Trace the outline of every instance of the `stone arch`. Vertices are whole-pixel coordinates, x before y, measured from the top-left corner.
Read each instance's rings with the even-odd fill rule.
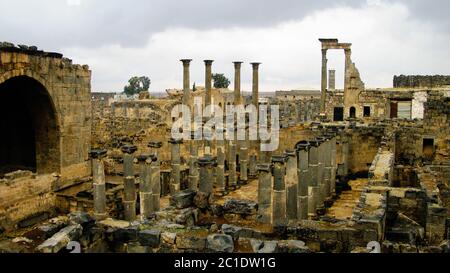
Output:
[[[38,173],[60,172],[61,162],[60,145],[61,137],[59,120],[49,85],[44,79],[34,72],[30,70],[12,70],[4,73],[0,78],[0,117],[0,126],[2,133],[0,136],[0,173],[22,169],[28,169]]]
[[[356,118],[356,108],[353,106],[352,105],[349,109],[349,117],[352,118]]]

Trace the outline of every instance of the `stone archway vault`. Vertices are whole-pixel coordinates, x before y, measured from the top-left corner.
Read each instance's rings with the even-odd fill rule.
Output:
[[[60,128],[58,119],[53,101],[45,86],[35,79],[28,76],[16,76],[8,79],[0,83],[0,126],[2,133],[0,136],[0,173],[4,173],[20,169],[30,170],[39,173],[44,173],[59,172],[61,159],[60,150]]]

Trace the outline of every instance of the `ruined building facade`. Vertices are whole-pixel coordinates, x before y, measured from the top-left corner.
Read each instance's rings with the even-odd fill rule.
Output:
[[[2,44],[0,48],[0,111],[3,117],[0,123],[1,132],[0,137],[0,172],[2,183],[0,183],[0,224],[8,226],[13,225],[21,220],[54,206],[55,199],[47,194],[52,190],[69,185],[77,178],[89,176],[90,168],[88,159],[91,137],[91,107],[90,86],[91,72],[87,66],[76,65],[60,54],[40,51],[33,47],[20,48]],[[15,175],[25,181],[8,183],[9,179],[14,181]],[[11,173],[4,178],[5,173]],[[33,190],[25,190],[29,187]]]

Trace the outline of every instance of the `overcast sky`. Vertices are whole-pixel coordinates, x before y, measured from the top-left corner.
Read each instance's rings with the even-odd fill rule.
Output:
[[[369,0],[365,1],[345,0],[195,0],[126,0],[0,0],[0,41],[8,41],[18,44],[36,45],[43,50],[61,52],[76,63],[89,65],[92,71],[92,91],[122,91],[123,87],[131,76],[148,75],[152,81],[150,90],[158,91],[182,87],[182,71],[181,58],[191,58],[191,84],[204,85],[204,59],[213,59],[213,73],[223,73],[233,81],[233,61],[244,61],[242,72],[242,90],[251,90],[251,67],[249,62],[256,61],[262,62],[260,69],[260,91],[270,91],[320,87],[321,55],[319,38],[337,38],[342,42],[352,42],[352,56],[367,87],[391,87],[393,74],[450,74],[450,0]],[[339,51],[330,51],[328,66],[337,70],[337,87],[343,87],[344,53]]]

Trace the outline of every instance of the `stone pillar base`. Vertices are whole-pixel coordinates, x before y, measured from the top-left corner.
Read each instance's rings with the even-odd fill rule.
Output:
[[[136,201],[134,200],[132,201],[123,201],[124,209],[124,219],[127,221],[131,221],[129,222],[136,220]]]
[[[286,191],[284,190],[278,191],[274,190],[273,193],[273,207],[272,205],[273,213],[273,225],[276,226],[281,226],[286,224]]]
[[[308,196],[298,196],[297,199],[297,216],[298,220],[304,220],[308,219]]]

